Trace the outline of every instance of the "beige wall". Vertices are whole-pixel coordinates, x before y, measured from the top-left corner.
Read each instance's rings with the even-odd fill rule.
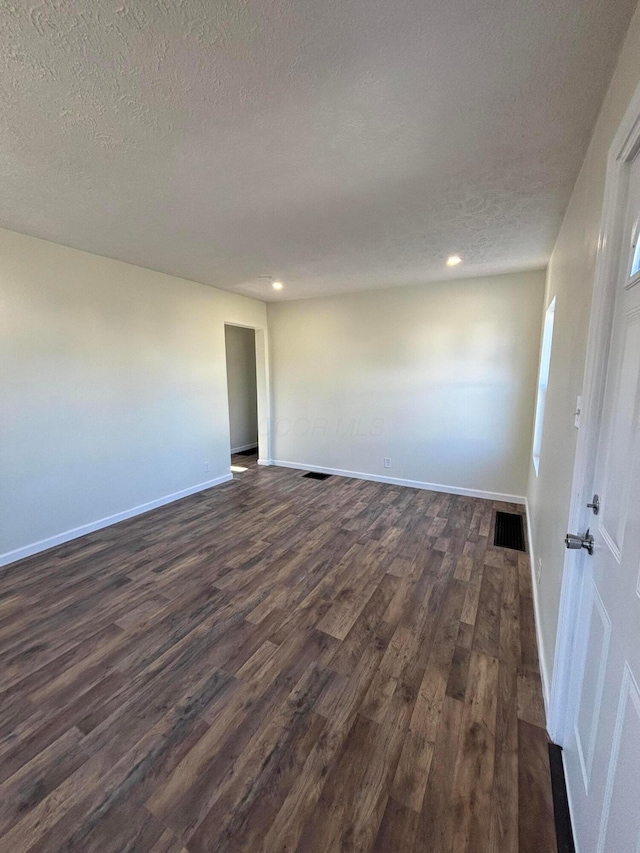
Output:
[[[274,392],[272,448],[275,460],[474,491],[521,496],[525,493],[530,450],[539,342],[539,323],[544,287],[544,272],[531,272],[332,297],[268,304]],[[391,468],[384,468],[384,457],[391,458]]]
[[[14,549],[22,549],[81,527],[229,475],[229,434],[224,329],[224,321],[266,327],[266,309],[261,302],[0,229],[0,561],[8,562]]]
[[[231,452],[257,445],[258,432],[255,335],[254,330],[234,326],[225,326],[225,335]]]
[[[577,435],[574,425],[575,402],[582,390],[588,326],[603,198],[607,156],[611,142],[631,98],[640,81],[640,10],[632,22],[608,93],[602,107],[587,154],[549,264],[545,298],[545,307],[556,297],[555,324],[539,475],[530,467],[528,493],[535,558],[542,561],[542,573],[538,592],[540,625],[545,667],[550,678],[552,670],[565,549],[563,541],[567,528]]]

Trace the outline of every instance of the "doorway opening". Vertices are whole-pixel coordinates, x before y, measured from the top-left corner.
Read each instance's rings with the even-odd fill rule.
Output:
[[[256,334],[255,329],[225,324],[225,341],[230,437],[230,456],[231,472],[235,474],[243,474],[257,464],[258,454],[258,404],[256,346]]]

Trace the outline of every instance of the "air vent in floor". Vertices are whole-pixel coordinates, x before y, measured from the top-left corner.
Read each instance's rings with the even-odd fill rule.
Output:
[[[309,472],[305,474],[302,477],[317,480],[325,480],[331,477],[332,475],[324,473],[316,472]]]
[[[524,531],[523,518],[520,514],[497,511],[496,518],[494,540],[494,546],[502,547],[520,551],[526,552]]]

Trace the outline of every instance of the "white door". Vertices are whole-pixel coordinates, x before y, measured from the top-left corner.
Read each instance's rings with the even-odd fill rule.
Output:
[[[590,526],[595,548],[593,556],[583,552],[580,569],[584,576],[577,624],[564,757],[578,853],[640,853],[640,269],[640,245],[637,237],[640,226],[640,156],[628,168],[628,191],[615,294],[615,304],[596,456],[590,462],[593,472],[593,490],[599,494],[601,505],[597,515],[584,506],[583,529]]]

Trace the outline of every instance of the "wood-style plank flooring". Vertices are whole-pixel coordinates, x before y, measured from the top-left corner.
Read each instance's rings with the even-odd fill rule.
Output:
[[[0,850],[198,853],[342,853],[446,853],[450,851],[549,853],[556,850],[528,555],[492,546],[494,509],[521,510],[509,505],[335,477],[320,483],[283,468],[258,468],[254,459],[235,459],[249,468],[232,482],[95,533],[4,569],[0,574]]]

